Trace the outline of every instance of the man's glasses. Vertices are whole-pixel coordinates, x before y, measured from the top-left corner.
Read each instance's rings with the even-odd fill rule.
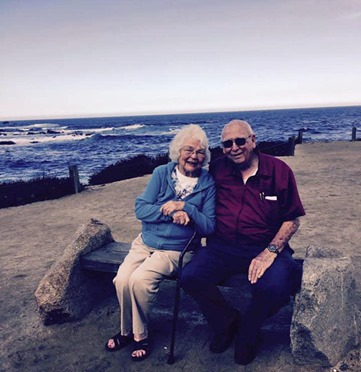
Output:
[[[182,147],[181,150],[188,156],[192,155],[194,152],[196,155],[197,156],[202,157],[206,156],[206,150],[204,149],[199,149],[197,150],[192,147]]]
[[[252,135],[250,135],[246,138],[240,138],[230,139],[222,142],[223,147],[226,148],[231,148],[235,142],[236,146],[242,146],[246,144],[248,138],[252,137]]]

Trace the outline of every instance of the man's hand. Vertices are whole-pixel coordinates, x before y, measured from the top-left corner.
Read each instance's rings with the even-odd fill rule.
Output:
[[[261,278],[265,272],[272,264],[277,256],[277,254],[271,252],[267,249],[263,251],[251,261],[248,274],[248,280],[252,283],[250,284],[254,284],[258,281],[257,280]]]
[[[173,222],[177,224],[183,225],[187,225],[190,221],[190,219],[187,213],[183,211],[178,211],[171,217],[173,218]]]
[[[180,201],[169,201],[167,202],[161,206],[160,210],[163,214],[163,215],[167,216],[171,214],[176,211],[180,211],[183,210],[185,203],[186,202]]]

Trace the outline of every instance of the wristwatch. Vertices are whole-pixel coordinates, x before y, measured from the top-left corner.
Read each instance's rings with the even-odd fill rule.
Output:
[[[279,250],[276,245],[272,244],[269,244],[267,247],[267,248],[270,252],[275,253],[278,255],[280,253]]]

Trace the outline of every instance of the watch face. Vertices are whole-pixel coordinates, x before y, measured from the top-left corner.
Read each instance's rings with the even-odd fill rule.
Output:
[[[271,252],[274,253],[278,253],[278,249],[275,245],[271,244],[266,248]]]

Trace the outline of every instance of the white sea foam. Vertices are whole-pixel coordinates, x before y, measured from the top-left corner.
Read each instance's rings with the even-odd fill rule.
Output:
[[[34,124],[28,125],[8,126],[5,126],[0,128],[3,132],[18,133],[22,133],[30,131],[37,131],[35,132],[51,130],[57,131],[61,131],[67,128],[66,126],[59,126],[58,124],[48,123],[38,123]]]
[[[171,128],[166,131],[161,132],[156,135],[163,135],[167,136],[169,135],[173,135],[179,132],[180,130],[180,128]]]
[[[145,126],[144,124],[132,124],[134,125],[123,126],[125,127],[121,127],[118,129],[129,130],[135,130],[141,128]]]
[[[12,141],[16,144],[14,145],[7,145],[9,146],[13,146],[17,145],[22,146],[31,145],[39,143],[61,142],[65,141],[80,140],[91,137],[91,136],[84,133],[79,133],[68,131],[64,132],[66,133],[54,134],[40,135],[36,134],[32,135],[17,134],[9,136],[4,137],[0,137],[1,140]]]
[[[37,124],[32,124],[26,127],[29,128],[39,128],[43,129],[56,128],[60,128],[60,125],[55,123],[35,123]]]
[[[106,128],[95,128],[83,129],[79,130],[82,132],[91,133],[99,133],[109,131],[113,131],[114,129],[114,127],[108,127]]]
[[[9,126],[0,128],[4,134],[0,136],[0,140],[5,141],[12,141],[16,144],[6,146],[23,146],[32,145],[40,143],[60,142],[67,141],[80,140],[91,137],[97,133],[109,132],[114,130],[114,127],[96,128],[88,128],[77,130],[69,130],[67,126],[61,126],[57,124],[49,123],[38,123],[29,125],[12,127]]]

